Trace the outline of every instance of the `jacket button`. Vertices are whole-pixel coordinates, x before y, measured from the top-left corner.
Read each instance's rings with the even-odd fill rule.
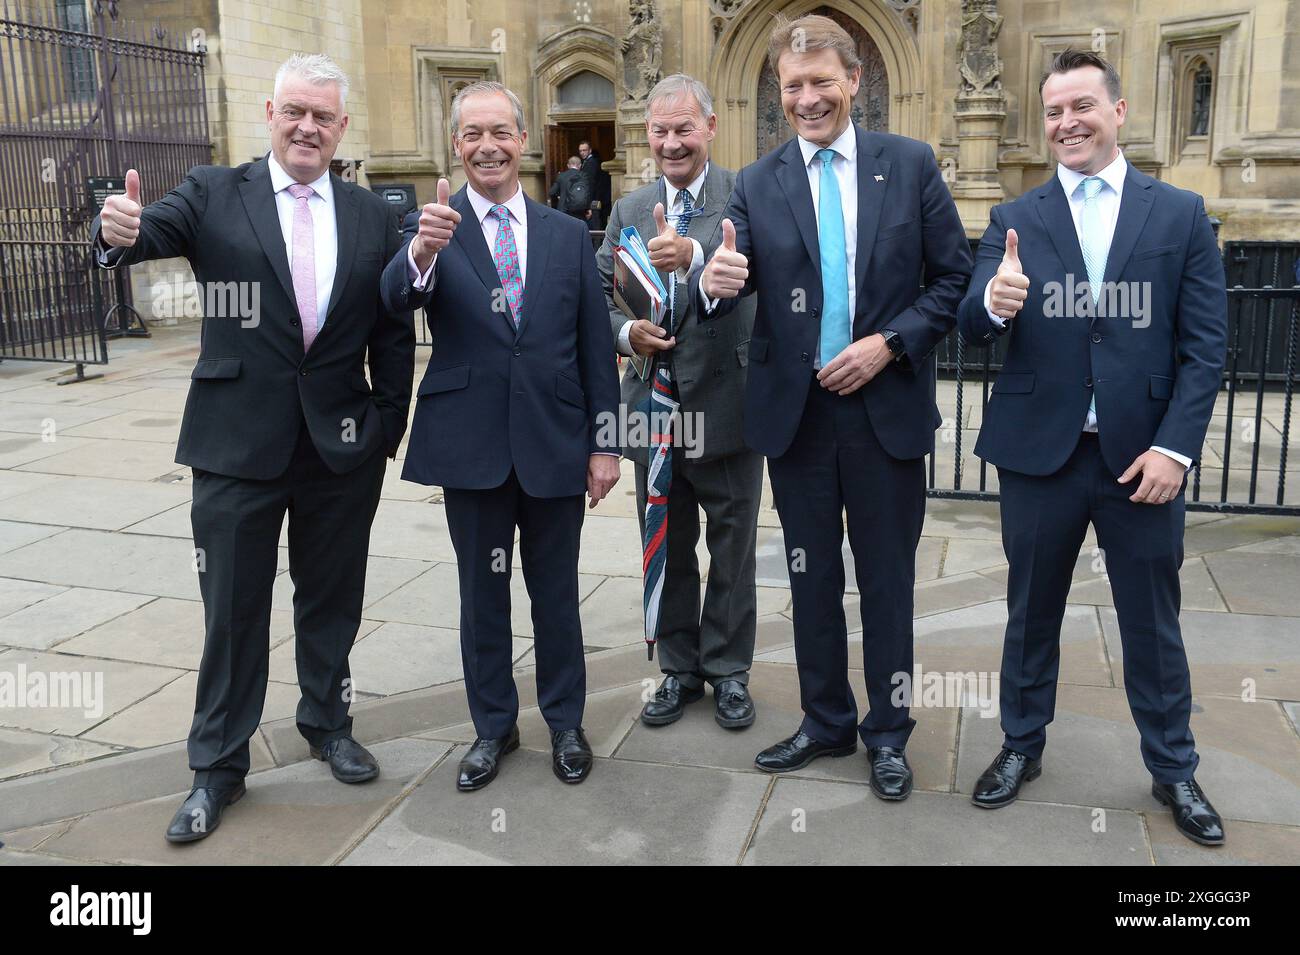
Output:
[[[719,367],[720,368],[715,368],[714,373],[714,377],[721,377],[723,374],[723,369]]]
[[[817,317],[819,313],[819,309],[815,307],[811,310],[811,314],[813,317]]]
[[[708,337],[716,337],[716,329],[711,327],[707,331]]]
[[[513,355],[517,357],[521,355],[521,351],[518,347],[513,350]]]
[[[809,353],[805,352],[800,355],[801,362],[808,362],[810,358]]]
[[[290,324],[293,327],[298,327],[299,323],[296,319],[291,319]]]
[[[1087,389],[1093,387],[1093,378],[1090,376],[1084,379],[1084,385]]]
[[[300,376],[304,376],[304,377],[308,375],[308,371],[305,369],[300,369]]]
[[[1093,343],[1100,343],[1102,340],[1102,336],[1098,333],[1093,333],[1091,339]]]

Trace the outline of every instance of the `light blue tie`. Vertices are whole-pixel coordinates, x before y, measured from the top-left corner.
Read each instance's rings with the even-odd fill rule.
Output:
[[[833,150],[827,148],[818,150],[815,157],[822,162],[819,189],[819,227],[818,232],[823,298],[819,354],[821,368],[825,366],[851,343],[846,246],[842,202],[838,182],[832,168]]]
[[[1088,275],[1089,288],[1094,306],[1098,302],[1102,289],[1109,249],[1102,220],[1102,212],[1099,196],[1104,183],[1099,177],[1090,176],[1083,179],[1075,191],[1082,188],[1084,199],[1079,224],[1081,248]],[[1092,420],[1096,419],[1095,391],[1089,409]]]

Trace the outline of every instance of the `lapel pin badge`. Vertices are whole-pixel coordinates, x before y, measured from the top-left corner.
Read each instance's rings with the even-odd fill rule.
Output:
[[[875,181],[880,182],[884,182],[885,180],[883,175],[877,174],[874,177]]]

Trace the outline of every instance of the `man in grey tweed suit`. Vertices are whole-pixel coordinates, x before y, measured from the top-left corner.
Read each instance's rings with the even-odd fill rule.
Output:
[[[597,258],[609,304],[612,327],[621,355],[659,356],[670,361],[674,388],[681,412],[672,457],[666,561],[658,643],[664,680],[641,714],[646,725],[665,725],[680,719],[686,705],[703,697],[705,683],[713,687],[716,720],[732,730],[753,724],[755,712],[747,687],[754,649],[756,624],[755,547],[763,468],[762,457],[744,446],[742,421],[748,347],[757,297],[744,299],[734,322],[700,325],[697,305],[686,292],[689,279],[721,243],[721,219],[736,175],[709,162],[709,147],[717,128],[710,95],[702,83],[678,73],[659,82],[646,99],[648,140],[662,176],[615,202]],[[675,274],[676,287],[673,335],[647,321],[630,321],[613,301],[613,249],[623,228],[634,225],[646,243],[662,279]],[[635,462],[637,500],[643,531],[649,454],[646,443],[626,441],[623,454]],[[630,413],[644,402],[650,385],[629,362],[620,398]],[[701,508],[706,516],[710,568],[702,608],[697,553]]]

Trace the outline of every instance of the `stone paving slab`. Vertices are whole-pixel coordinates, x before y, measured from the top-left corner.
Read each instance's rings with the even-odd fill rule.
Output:
[[[312,761],[249,775],[247,796],[224,813],[219,832],[200,842],[178,846],[167,843],[162,836],[184,793],[91,813],[78,820],[66,832],[42,842],[41,851],[62,857],[141,864],[204,865],[246,864],[253,859],[284,865],[330,864],[357,842],[396,800],[448,751],[448,745],[426,740],[399,740],[375,746],[374,753],[381,766],[381,776],[368,783],[348,786],[333,779],[325,763]]]
[[[1300,618],[1300,555],[1249,553],[1217,553],[1205,556],[1205,562],[1224,596],[1229,610],[1238,613],[1271,614]]]
[[[117,748],[82,739],[45,733],[0,728],[0,763],[4,775],[15,776],[70,763],[77,763],[118,752]]]
[[[1195,693],[1242,697],[1250,691],[1257,697],[1283,700],[1300,698],[1300,618],[1184,611],[1180,616],[1180,626]],[[1105,607],[1101,612],[1101,623],[1117,686],[1124,686],[1122,643],[1115,611]]]
[[[34,523],[106,530],[118,530],[179,506],[189,504],[190,488],[166,483],[119,480],[96,476],[90,477],[56,479],[45,487],[35,487],[24,493],[3,498],[0,502],[0,518]]]
[[[67,528],[55,525],[47,525],[4,520],[0,520],[0,553],[4,553],[18,548],[58,533]]]
[[[81,440],[78,447],[22,465],[17,470],[88,477],[115,478],[134,481],[149,481],[154,480],[176,469],[174,445],[149,442],[86,438]]]
[[[905,803],[885,803],[861,785],[804,779],[779,778],[768,800],[744,864],[818,865],[825,864],[912,865],[1024,865],[1027,859],[1038,865],[1150,865],[1152,858],[1139,814],[1115,810],[1107,814],[1106,832],[1093,832],[1093,817],[1087,808],[1019,802],[996,812],[981,810],[959,795],[916,791]],[[795,831],[799,821],[806,828]]]
[[[1195,776],[1226,820],[1242,820],[1300,826],[1300,740],[1277,707],[1267,703],[1249,704],[1221,697],[1195,696],[1191,724],[1201,762]],[[1151,778],[1141,760],[1138,737],[1123,689],[1060,685],[1054,722],[1048,727],[1042,777],[1024,786],[1020,800],[1124,809],[1156,810],[1158,806],[1150,795]],[[969,710],[963,713],[956,791],[969,794],[977,777],[998,752],[1003,738],[999,721],[974,718]]]
[[[473,794],[455,791],[456,766],[463,749],[459,747],[342,861],[347,865],[368,864],[416,865],[439,864],[616,864],[661,865],[734,864],[740,855],[768,782],[754,774],[668,767],[598,758],[589,778],[580,786],[564,785],[552,773],[549,755],[522,749],[509,756],[491,787]]]
[[[97,626],[136,609],[153,600],[153,596],[71,587],[0,619],[0,645],[42,650],[48,649]]]
[[[49,441],[38,435],[0,433],[0,468],[15,468],[57,454],[93,443],[72,437],[63,436],[56,441]]]

